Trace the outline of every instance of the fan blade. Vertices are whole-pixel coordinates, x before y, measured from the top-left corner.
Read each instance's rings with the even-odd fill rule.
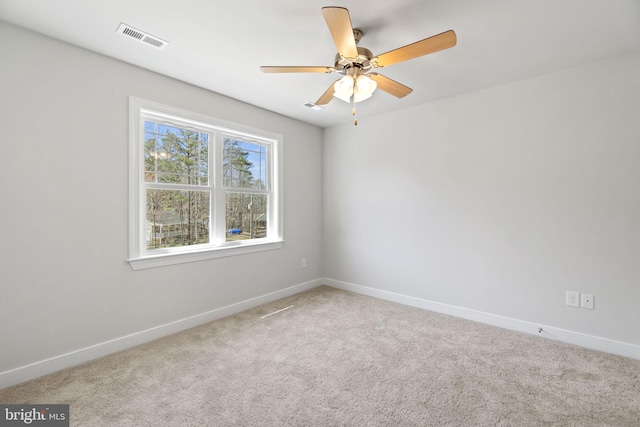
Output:
[[[457,39],[455,32],[450,30],[445,32],[402,47],[382,54],[378,56],[371,61],[374,67],[383,67],[446,49],[456,45]]]
[[[260,69],[263,73],[330,73],[336,70],[332,67],[316,66],[261,66]]]
[[[323,105],[327,104],[333,99],[334,87],[335,82],[329,86],[329,87],[321,96],[315,103],[317,105]],[[335,81],[339,81],[339,78],[338,80]]]
[[[376,82],[378,88],[396,97],[401,98],[411,93],[414,90],[410,88],[389,78],[379,74],[375,73],[370,73],[366,75]]]
[[[333,38],[339,54],[346,58],[353,58],[358,56],[357,48],[354,36],[349,13],[346,8],[338,7],[323,7],[322,10],[323,15]]]

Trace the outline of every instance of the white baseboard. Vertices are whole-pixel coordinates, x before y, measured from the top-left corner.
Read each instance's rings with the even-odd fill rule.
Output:
[[[304,283],[217,309],[101,343],[0,373],[0,389],[8,387],[117,352],[234,314],[323,285],[406,305],[462,318],[507,329],[544,337],[596,350],[640,360],[640,346],[543,325],[418,298],[331,279],[323,278]],[[541,327],[543,332],[538,332]]]
[[[16,385],[29,380],[83,363],[141,344],[201,325],[231,315],[314,288],[323,284],[322,280],[318,279],[293,286],[274,292],[186,318],[104,342],[0,373],[0,389]]]
[[[326,285],[340,289],[389,301],[470,320],[515,331],[523,332],[587,348],[640,360],[640,346],[562,329],[492,314],[414,297],[326,278],[320,281]]]

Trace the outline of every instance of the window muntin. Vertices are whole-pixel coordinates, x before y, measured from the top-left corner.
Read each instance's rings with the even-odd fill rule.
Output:
[[[282,246],[281,147],[281,136],[131,97],[130,102],[131,138],[130,163],[130,264],[136,269],[278,248]]]

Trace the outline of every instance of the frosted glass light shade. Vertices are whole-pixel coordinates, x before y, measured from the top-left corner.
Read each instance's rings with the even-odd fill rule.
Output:
[[[336,92],[334,92],[333,96],[348,103],[350,102],[350,95],[347,95]]]
[[[363,101],[371,97],[373,93],[377,87],[377,83],[365,75],[361,75],[357,77],[355,82],[354,93],[354,101],[355,103]]]
[[[351,102],[351,96],[353,96],[354,103],[360,102],[371,97],[372,93],[376,90],[377,86],[376,82],[365,75],[361,74],[355,78],[351,75],[346,75],[334,84],[334,92],[333,96],[347,102]]]
[[[350,102],[351,95],[353,94],[354,80],[351,75],[346,75],[334,84],[334,92],[333,96],[338,98],[346,102]]]
[[[359,75],[355,83],[358,93],[370,95],[374,92],[377,87],[377,83],[366,75]]]
[[[354,93],[354,103],[357,103],[365,100],[371,97],[373,95],[371,94],[363,94],[355,90]]]

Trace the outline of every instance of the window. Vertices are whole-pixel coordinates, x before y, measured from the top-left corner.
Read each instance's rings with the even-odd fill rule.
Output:
[[[282,247],[281,136],[143,100],[131,97],[130,102],[130,248],[129,261],[133,269],[140,269],[278,248]]]

